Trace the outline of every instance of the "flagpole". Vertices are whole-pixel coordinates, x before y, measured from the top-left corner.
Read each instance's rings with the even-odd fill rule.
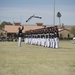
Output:
[[[53,17],[53,24],[55,27],[55,0],[54,1],[54,7],[53,14],[54,12]]]

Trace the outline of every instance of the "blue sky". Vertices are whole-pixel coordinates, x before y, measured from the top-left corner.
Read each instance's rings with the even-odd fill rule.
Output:
[[[4,21],[12,22],[13,24],[13,20],[15,22],[21,22],[22,24],[34,24],[38,22],[41,22],[45,25],[53,25],[53,14],[54,10],[53,12],[54,8],[54,0],[0,0],[0,20],[1,22]],[[56,15],[58,11],[59,12],[62,14],[62,15],[60,19],[61,19],[61,24],[64,23],[64,25],[75,25],[75,0],[55,0],[55,24],[59,24],[59,20]],[[26,21],[29,17],[33,15],[34,13],[36,16],[40,16],[43,18],[41,19],[33,18],[28,22],[26,23]]]

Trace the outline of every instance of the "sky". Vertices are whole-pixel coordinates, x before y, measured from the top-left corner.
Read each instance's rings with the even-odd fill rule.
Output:
[[[36,24],[38,22],[43,23],[45,25],[53,25],[54,23],[54,0],[0,0],[0,23],[4,21],[11,22],[11,23],[16,22],[21,22],[21,24]],[[55,24],[58,25],[59,25],[59,18],[57,16],[57,12],[60,12],[62,16],[61,15],[60,21],[61,19],[61,24],[68,25],[75,25],[75,0],[55,0]],[[41,18],[43,19],[33,18],[28,22],[25,21],[29,18],[29,17],[33,15],[34,14],[37,16],[43,17]]]

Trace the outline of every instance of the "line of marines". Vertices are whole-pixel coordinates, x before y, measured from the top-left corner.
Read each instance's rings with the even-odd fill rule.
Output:
[[[54,27],[47,27],[33,30],[26,31],[25,34],[25,44],[37,45],[40,46],[52,48],[59,48],[59,38],[58,27],[56,26],[52,26]]]

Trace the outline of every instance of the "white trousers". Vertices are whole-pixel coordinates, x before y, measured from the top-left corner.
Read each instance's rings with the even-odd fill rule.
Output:
[[[55,41],[53,37],[52,39],[52,48],[56,47],[55,46]]]
[[[52,49],[52,38],[50,38],[50,46]]]
[[[59,40],[56,36],[55,41],[55,48],[59,48]]]
[[[18,45],[20,48],[21,46],[21,42],[22,38],[20,37],[19,36]]]
[[[46,41],[46,47],[49,47],[49,38],[47,38]]]

